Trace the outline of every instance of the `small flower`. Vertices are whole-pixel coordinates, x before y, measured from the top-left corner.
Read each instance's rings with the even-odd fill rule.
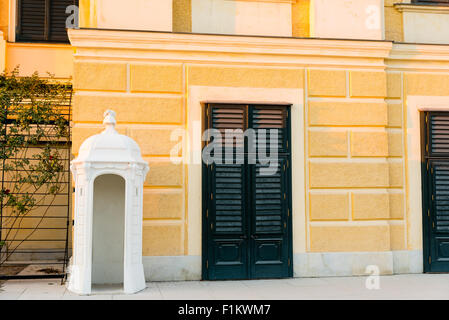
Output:
[[[9,189],[5,189],[3,192],[5,193],[3,194],[9,195],[10,194],[10,190]]]
[[[50,155],[49,158],[49,160],[53,160],[53,156]]]

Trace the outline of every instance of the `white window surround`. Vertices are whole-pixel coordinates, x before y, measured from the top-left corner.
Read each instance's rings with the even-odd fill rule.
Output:
[[[400,12],[402,12],[403,18],[404,42],[411,43],[422,43],[445,44],[449,44],[449,6],[434,4],[435,5],[425,4],[402,3],[400,4],[395,4],[395,8]]]
[[[204,86],[190,86],[188,90],[188,128],[187,151],[185,155],[185,161],[190,164],[192,159],[201,155],[201,127],[203,106],[206,101],[234,102],[249,104],[262,102],[266,104],[282,102],[292,104],[291,108],[292,128],[291,126],[292,140],[292,194],[297,196],[292,197],[293,239],[293,250],[294,254],[306,252],[306,227],[305,214],[306,210],[305,199],[305,150],[304,145],[305,141],[304,118],[304,89],[258,88],[214,87]],[[202,240],[202,165],[193,163],[188,165],[187,173],[188,177],[188,255],[201,256]]]
[[[398,3],[394,4],[394,6],[398,11],[403,12],[410,12],[431,13],[449,13],[449,6],[445,5],[433,4],[418,4],[409,2],[406,2],[402,3]]]
[[[407,164],[408,190],[407,194],[410,195],[408,201],[408,247],[415,249],[422,249],[423,245],[422,240],[423,229],[422,220],[422,194],[421,171],[421,131],[420,112],[427,111],[449,111],[449,96],[408,96],[406,102],[407,109],[406,140],[407,145],[406,150]]]

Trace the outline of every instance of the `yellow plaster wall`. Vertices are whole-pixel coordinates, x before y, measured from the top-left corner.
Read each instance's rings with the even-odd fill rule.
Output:
[[[144,184],[143,209],[144,223],[143,254],[149,256],[165,255],[169,256],[185,254],[185,242],[187,238],[185,234],[185,165],[173,164],[170,160],[170,152],[177,142],[170,140],[171,132],[175,129],[185,127],[185,111],[183,89],[184,73],[182,64],[153,63],[149,64],[105,61],[81,61],[74,64],[74,85],[76,92],[73,111],[72,150],[76,155],[81,144],[87,137],[100,132],[102,127],[103,112],[110,107],[116,111],[119,124],[117,128],[118,132],[128,135],[137,141],[140,146],[144,158],[149,164],[151,169]]]
[[[101,131],[102,114],[108,107],[117,111],[118,131],[128,135],[137,141],[144,157],[149,163],[151,168],[144,185],[144,223],[143,254],[149,256],[165,255],[170,256],[187,254],[186,195],[186,168],[184,164],[173,164],[170,160],[170,154],[177,141],[171,141],[170,137],[173,130],[179,128],[187,128],[186,119],[186,97],[187,88],[192,85],[227,86],[231,87],[292,88],[304,88],[304,68],[279,68],[258,66],[252,67],[241,66],[195,65],[189,63],[145,62],[119,61],[83,61],[74,62],[74,85],[76,92],[74,100],[72,143],[72,151],[76,155],[82,142],[89,136]],[[185,152],[181,149],[178,156],[183,156]]]
[[[5,70],[6,66],[6,42],[3,38],[2,36],[2,32],[0,32],[0,73],[1,73]]]
[[[49,77],[49,73],[60,79],[71,79],[73,74],[73,48],[67,44],[26,43],[14,43],[8,42],[6,45],[6,70],[10,72],[19,65],[20,75],[27,76],[37,72],[42,78]]]
[[[213,86],[275,88],[306,88],[306,141],[305,145],[306,161],[307,212],[294,213],[307,216],[307,234],[300,235],[307,238],[307,250],[315,252],[348,251],[380,251],[406,249],[405,205],[402,101],[402,74],[370,70],[284,67],[207,64],[196,65],[186,61],[174,63],[160,61],[138,62],[122,60],[118,61],[84,61],[75,62],[75,87],[77,92],[74,102],[73,152],[76,154],[81,142],[90,135],[101,131],[102,112],[107,108],[113,108],[118,112],[119,131],[133,137],[140,145],[144,156],[152,168],[146,180],[144,190],[144,255],[186,255],[188,236],[186,204],[186,166],[170,163],[170,152],[177,142],[169,139],[173,129],[186,128],[186,94],[190,86]],[[411,75],[407,77],[409,90],[416,90],[416,79]],[[182,147],[178,156],[185,156]]]
[[[292,4],[292,37],[310,37],[310,0],[300,0]]]
[[[110,106],[118,111],[119,131],[128,134],[138,142],[152,169],[145,183],[144,208],[145,229],[153,234],[144,236],[144,255],[187,255],[186,191],[185,166],[172,164],[168,158],[176,141],[170,141],[171,131],[176,128],[186,128],[186,89],[192,85],[273,88],[307,88],[306,128],[307,186],[307,226],[308,250],[316,252],[345,251],[380,251],[405,249],[404,218],[404,193],[401,74],[381,71],[341,69],[335,70],[311,68],[285,68],[258,66],[193,65],[189,63],[172,64],[165,62],[151,63],[82,61],[75,63],[75,87],[77,91],[74,110],[73,149],[75,154],[81,142],[88,136],[101,130],[102,112]],[[410,90],[414,90],[414,77],[410,76]],[[345,233],[345,237],[337,237],[332,232]],[[165,241],[152,242],[159,235]]]
[[[308,204],[307,222],[308,226],[308,250],[315,252],[356,251],[378,251],[401,250],[406,248],[404,209],[405,194],[403,170],[404,170],[402,125],[401,74],[382,71],[341,69],[314,69],[308,69],[308,83],[306,117],[307,144]]]
[[[0,0],[0,32],[1,30],[4,34],[5,40],[6,38],[8,33],[9,15],[9,0]]]
[[[445,107],[448,105],[439,102],[435,104],[433,100],[442,98],[447,99],[449,96],[449,74],[446,68],[431,73],[429,72],[415,70],[402,73],[403,98],[402,103],[403,107],[402,114],[411,116],[416,111],[416,108],[425,107]],[[407,235],[407,248],[410,250],[422,249],[422,239],[419,233],[417,236],[417,228],[420,232],[422,229],[421,219],[419,222],[415,222],[413,226],[409,223],[404,227],[404,231]],[[420,169],[421,156],[419,147],[408,145],[408,139],[406,139],[405,147],[409,154],[407,165],[407,169],[411,168]],[[408,196],[406,204],[406,214],[405,218],[410,220],[422,215],[417,206],[413,206],[413,194],[408,192]],[[390,112],[393,120],[392,125],[396,127],[400,125],[400,118],[399,114],[401,105],[392,103]],[[407,176],[407,189],[421,190],[421,181],[416,181],[413,176]],[[415,106],[409,101],[418,96],[424,97],[424,101],[422,105]],[[406,125],[414,130],[419,129],[420,125],[419,123],[410,123]],[[402,134],[403,140],[406,132],[404,127]],[[397,142],[390,142],[398,144],[397,137],[393,137]],[[402,231],[398,226],[396,233]],[[402,118],[403,124],[406,119]],[[408,135],[412,135],[411,131]],[[396,235],[394,239],[398,239]]]
[[[385,0],[385,39],[399,42],[403,41],[403,20],[402,13],[394,7],[394,4],[404,2],[400,0]]]
[[[79,24],[81,28],[96,28],[97,26],[97,5],[96,0],[79,0]]]
[[[173,0],[173,32],[192,32],[192,13],[191,0]]]
[[[8,21],[9,5],[9,1],[7,0],[0,0],[0,73],[1,73],[5,70],[6,66],[6,41],[8,33]]]

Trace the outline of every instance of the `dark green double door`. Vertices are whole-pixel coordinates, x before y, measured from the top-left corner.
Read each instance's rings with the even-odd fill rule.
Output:
[[[423,210],[424,272],[449,272],[449,112],[425,112],[422,116],[423,139],[422,140],[423,155],[422,168],[423,202]]]
[[[243,163],[235,161],[229,162],[203,164],[203,279],[212,280],[281,278],[292,277],[291,196],[290,123],[288,106],[234,105],[212,104],[207,106],[205,127],[217,129],[224,134],[226,129],[254,129],[253,135],[234,143],[232,152],[235,158],[243,159]],[[254,161],[254,156],[259,153],[260,141],[269,141],[261,130],[277,129],[278,134],[277,161],[271,163],[272,170],[269,174],[265,171],[271,164]],[[248,145],[255,141],[257,147],[253,149]],[[239,142],[242,149],[238,150]]]

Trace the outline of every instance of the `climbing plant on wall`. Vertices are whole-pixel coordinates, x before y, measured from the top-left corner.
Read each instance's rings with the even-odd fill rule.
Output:
[[[68,161],[70,157],[70,109],[72,90],[70,84],[58,82],[50,76],[44,79],[39,77],[37,73],[26,77],[19,77],[19,70],[17,69],[9,73],[0,74],[0,173],[1,177],[0,198],[0,265],[4,263],[23,243],[35,238],[38,230],[51,229],[42,227],[45,219],[57,196],[69,188]],[[35,211],[39,209],[39,214],[32,216]]]

